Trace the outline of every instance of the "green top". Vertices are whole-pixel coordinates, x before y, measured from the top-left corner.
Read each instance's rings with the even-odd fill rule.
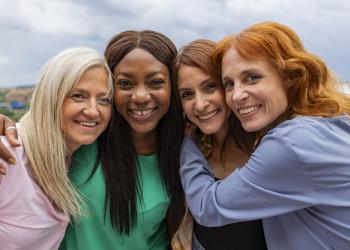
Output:
[[[129,236],[122,235],[112,228],[108,209],[106,215],[106,219],[104,222],[104,210],[105,184],[102,169],[100,165],[89,181],[85,182],[92,170],[95,162],[97,150],[97,142],[80,148],[74,156],[74,161],[71,167],[70,179],[86,200],[87,206],[84,210],[87,215],[77,224],[73,226],[69,225],[66,231],[65,236],[59,249],[62,250],[81,250],[97,249],[101,250],[124,249],[131,250],[162,249],[166,249],[169,243],[165,221],[166,212],[169,205],[169,198],[164,188],[158,168],[158,159],[156,155],[144,156],[138,156],[140,167],[140,184],[143,197],[143,202],[137,204],[137,223]]]

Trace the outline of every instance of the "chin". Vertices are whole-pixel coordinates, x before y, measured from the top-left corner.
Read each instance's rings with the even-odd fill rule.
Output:
[[[212,128],[202,128],[204,129],[200,128],[201,132],[207,135],[214,134],[218,132],[219,130],[220,129]]]

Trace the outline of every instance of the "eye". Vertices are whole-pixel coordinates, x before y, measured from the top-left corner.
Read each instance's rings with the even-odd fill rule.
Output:
[[[104,106],[107,106],[111,104],[112,100],[111,98],[104,97],[99,99],[98,98],[98,103]]]
[[[188,90],[184,90],[186,91],[182,91],[180,95],[181,99],[189,99],[193,96],[193,92]]]
[[[127,89],[132,87],[132,83],[128,80],[126,79],[121,79],[117,80],[115,84],[118,85],[119,85],[119,87],[123,89]]]
[[[70,95],[70,98],[74,100],[74,101],[78,101],[79,102],[84,101],[86,97],[85,96],[84,94],[78,93],[74,93]]]
[[[234,81],[230,80],[226,80],[224,81],[223,82],[223,86],[225,90],[225,91],[229,91],[229,90],[233,89],[234,85]]]
[[[244,79],[247,84],[254,84],[258,82],[259,80],[263,78],[264,77],[259,74],[255,73],[251,73],[249,74],[244,78],[246,79]]]
[[[218,86],[218,84],[214,82],[210,82],[208,83],[204,86],[204,90],[210,92],[210,91],[214,91]]]
[[[162,79],[158,78],[154,79],[153,78],[150,82],[150,85],[155,86],[159,86],[165,83],[166,82]]]

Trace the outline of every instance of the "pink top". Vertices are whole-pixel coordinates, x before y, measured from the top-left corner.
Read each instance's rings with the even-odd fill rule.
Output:
[[[23,147],[11,148],[8,143],[5,137],[0,135],[0,139],[16,158],[16,165],[9,165],[5,162],[1,161],[7,169],[7,175],[4,176],[0,175],[0,250],[14,249],[39,250],[58,249],[59,245],[63,238],[69,220],[68,216],[56,211],[46,196],[37,184],[33,180],[27,164],[27,158]]]

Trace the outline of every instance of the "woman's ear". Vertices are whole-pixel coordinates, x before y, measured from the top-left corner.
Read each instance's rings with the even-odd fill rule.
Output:
[[[285,86],[287,89],[293,86],[295,81],[294,79],[290,78],[286,78],[284,82],[285,84]]]

